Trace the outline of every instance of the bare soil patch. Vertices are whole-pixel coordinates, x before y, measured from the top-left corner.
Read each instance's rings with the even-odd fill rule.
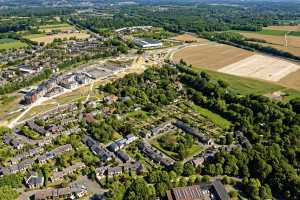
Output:
[[[217,70],[223,67],[239,61],[243,59],[253,55],[255,53],[227,45],[213,43],[209,43],[211,44],[194,45],[184,48],[175,53],[174,56],[175,62],[179,62],[181,58],[182,59],[189,64],[191,64],[195,67],[198,67],[213,70]]]
[[[190,34],[183,34],[172,38],[172,39],[184,42],[198,42],[196,43],[208,42],[208,40],[201,38],[195,36]]]
[[[217,71],[224,73],[240,76],[244,77],[248,77],[266,80],[269,81],[276,82],[282,79],[286,76],[300,69],[300,66],[288,61],[284,60],[274,57],[262,55],[257,54],[227,66]]]

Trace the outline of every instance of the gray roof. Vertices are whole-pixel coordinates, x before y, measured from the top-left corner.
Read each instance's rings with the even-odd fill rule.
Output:
[[[223,184],[218,180],[217,180],[213,182],[212,185],[212,186],[215,191],[215,195],[218,196],[219,199],[222,200],[230,200],[230,198]]]

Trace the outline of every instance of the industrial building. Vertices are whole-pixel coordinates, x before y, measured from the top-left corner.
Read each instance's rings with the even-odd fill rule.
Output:
[[[134,44],[141,48],[158,48],[163,46],[163,43],[157,40],[149,39],[145,39],[137,38],[133,40]]]

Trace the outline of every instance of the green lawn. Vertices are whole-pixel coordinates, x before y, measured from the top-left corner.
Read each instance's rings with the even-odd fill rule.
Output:
[[[180,160],[179,157],[178,153],[170,151],[167,150],[162,147],[158,141],[158,138],[157,138],[150,140],[150,144],[166,155],[174,159],[175,160]],[[187,149],[187,154],[185,158],[189,158],[195,155],[200,153],[203,149],[199,144],[195,143],[192,147]],[[173,143],[177,143],[177,138],[176,133],[167,133],[168,135],[168,140],[172,140]]]
[[[257,33],[267,35],[279,36],[283,36],[290,31],[278,30],[264,29],[262,31],[258,31]]]
[[[289,33],[289,35],[294,36],[299,36],[300,38],[300,32],[297,31],[293,31]]]
[[[30,35],[25,35],[24,38],[28,39],[32,39],[46,36],[46,34],[28,34]]]
[[[39,26],[40,29],[46,29],[57,28],[72,27],[70,24],[64,23],[60,23],[62,24],[52,24]]]
[[[198,68],[194,68],[194,70],[199,71],[205,71],[215,79],[219,79],[224,81],[228,83],[229,84],[229,88],[235,91],[240,94],[246,95],[251,94],[261,94],[261,95],[285,89],[285,87],[265,81],[258,80],[254,79],[236,76],[222,73],[213,71],[200,69]]]
[[[261,30],[263,31],[254,32],[256,33],[265,35],[278,36],[284,36],[286,34],[293,36],[299,36],[300,38],[300,32],[296,31],[279,30],[266,29]]]
[[[203,108],[194,104],[191,104],[192,109],[193,109],[199,113],[213,122],[213,123],[222,128],[225,129],[229,128],[231,124],[231,122],[230,122],[219,115],[210,111],[210,110]]]
[[[292,89],[286,89],[282,91],[287,94],[283,99],[283,102],[287,102],[295,98],[300,98],[300,91]]]
[[[297,97],[300,98],[300,91],[299,91],[295,89],[290,89],[280,85],[273,83],[265,81],[248,78],[231,75],[218,72],[215,71],[205,70],[197,68],[192,68],[196,71],[205,71],[215,79],[219,79],[225,81],[229,84],[229,88],[240,94],[244,95],[253,94],[257,94],[262,95],[269,94],[276,91],[281,91],[287,94],[287,96],[283,98],[283,101],[286,102],[292,99]]]
[[[21,41],[8,38],[6,39],[0,39],[0,50],[7,49],[20,48],[25,47],[28,45],[25,43],[21,42]]]

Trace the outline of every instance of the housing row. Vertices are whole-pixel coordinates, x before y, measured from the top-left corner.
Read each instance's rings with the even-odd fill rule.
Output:
[[[205,145],[212,145],[214,144],[213,140],[208,137],[204,134],[199,131],[198,129],[190,127],[189,125],[179,120],[170,120],[165,122],[147,131],[141,131],[140,134],[143,137],[148,139],[159,134],[160,134],[174,130],[177,128],[178,128],[185,132],[186,133],[190,134],[194,137],[198,139],[198,141]]]
[[[84,197],[87,193],[87,189],[82,185],[73,185],[73,186],[62,188],[54,189],[45,189],[37,191],[32,195],[31,199],[35,200],[39,200],[58,199],[78,199]]]
[[[40,188],[44,185],[44,177],[43,175],[39,175],[37,172],[31,171],[27,173],[27,174],[24,178],[25,183],[27,187],[31,189]],[[82,169],[82,168],[86,167],[85,164],[80,162],[73,165],[64,169],[63,170],[63,171],[54,172],[52,176],[50,178],[51,182],[61,181],[65,178],[64,177],[73,173],[78,170]]]
[[[56,95],[61,93],[66,89],[73,89],[77,87],[81,84],[85,84],[91,81],[91,78],[85,73],[73,73],[68,75],[60,76],[54,76],[52,77],[48,80],[39,85],[37,89],[34,89],[26,93],[24,97],[24,103],[26,104],[30,104],[36,102],[39,98],[44,97],[48,97]]]
[[[82,141],[82,142],[88,146],[93,153],[94,154],[99,157],[102,161],[106,162],[111,160],[113,156],[112,153],[111,153],[104,148],[101,147],[99,142],[96,141],[92,138],[90,136],[84,135]]]
[[[1,175],[14,174],[19,172],[23,172],[32,167],[32,166],[36,161],[41,164],[44,164],[49,160],[53,159],[58,156],[64,153],[72,150],[72,146],[70,144],[66,144],[66,145],[61,146],[49,152],[44,153],[43,155],[37,156],[37,155],[33,158],[29,159],[25,159],[20,162],[16,164],[11,164],[10,166],[6,167],[1,167],[0,169],[0,173]]]
[[[107,176],[109,177],[119,175],[123,173],[135,172],[136,173],[143,173],[145,169],[141,163],[137,161],[138,162],[130,163],[126,163],[122,165],[114,167],[105,166],[103,167],[96,168],[95,172],[96,174],[97,179],[99,180]]]
[[[153,147],[149,144],[145,142],[141,142],[139,145],[139,147],[140,151],[147,155],[150,159],[157,163],[162,165],[166,167],[166,169],[170,169],[174,164],[176,162],[172,159],[166,156],[162,153]]]

